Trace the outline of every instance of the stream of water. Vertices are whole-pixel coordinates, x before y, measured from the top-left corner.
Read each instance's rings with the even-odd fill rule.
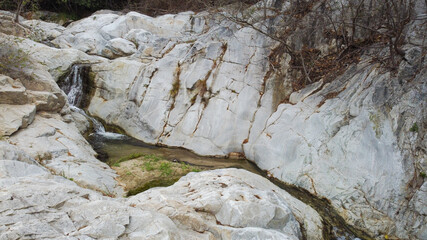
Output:
[[[261,174],[260,169],[256,167],[256,165],[244,159],[237,159],[217,158],[205,157],[197,155],[187,150],[178,148],[173,148],[159,147],[147,144],[133,138],[124,136],[121,138],[111,138],[106,135],[94,134],[89,137],[89,141],[93,147],[101,155],[106,157],[101,161],[116,160],[129,155],[140,153],[146,155],[156,155],[173,162],[183,162],[192,165],[202,167],[206,169],[233,168],[241,168],[257,174]]]
[[[131,154],[137,153],[148,154],[153,154],[171,161],[176,161],[183,162],[206,169],[233,168],[239,168],[244,169],[267,178],[277,186],[285,190],[298,199],[314,208],[322,216],[324,225],[323,234],[323,239],[350,240],[371,239],[369,236],[347,224],[335,211],[327,200],[316,197],[312,195],[307,191],[292,185],[286,184],[277,179],[268,177],[265,171],[260,170],[254,163],[247,160],[230,159],[220,158],[214,158],[199,156],[185,149],[159,147],[147,144],[130,137],[125,137],[120,139],[116,138],[109,138],[104,135],[94,134],[89,137],[89,141],[101,157],[103,161],[116,160]]]
[[[354,228],[346,223],[335,211],[327,200],[311,195],[308,191],[282,182],[276,179],[268,177],[265,171],[260,170],[256,165],[246,160],[218,158],[212,158],[199,156],[187,150],[175,148],[158,147],[144,143],[136,139],[120,134],[110,132],[106,132],[104,126],[94,118],[87,114],[84,110],[80,108],[85,90],[83,82],[85,80],[81,73],[81,68],[85,65],[74,65],[71,70],[70,74],[64,80],[60,87],[67,95],[72,110],[78,112],[83,115],[92,123],[94,132],[89,135],[88,140],[99,155],[100,160],[106,162],[113,160],[119,159],[130,154],[138,153],[159,155],[163,158],[174,162],[178,161],[187,163],[191,165],[203,167],[203,169],[233,168],[241,168],[265,177],[281,188],[287,191],[292,195],[315,209],[322,216],[324,225],[323,234],[324,239],[354,240],[361,239],[372,239],[367,234]]]
[[[71,106],[78,107],[80,106],[82,98],[83,98],[83,78],[81,73],[82,69],[82,65],[75,65],[73,66],[72,66],[70,74],[68,75],[61,86],[61,89],[66,93],[68,101]]]
[[[92,135],[98,135],[102,136],[107,139],[118,139],[127,138],[124,135],[110,132],[106,132],[106,131],[102,123],[97,120],[89,115],[82,109],[80,108],[82,104],[82,100],[84,97],[84,91],[85,93],[84,85],[83,68],[88,66],[84,64],[77,64],[72,66],[71,70],[67,77],[65,78],[60,87],[64,92],[67,96],[67,99],[70,105],[70,109],[75,112],[79,113],[86,117],[86,119],[92,123],[93,131]]]

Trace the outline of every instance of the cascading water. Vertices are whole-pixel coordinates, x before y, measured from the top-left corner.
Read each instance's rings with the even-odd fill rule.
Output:
[[[82,65],[74,65],[72,68],[70,73],[66,78],[61,88],[67,95],[68,101],[70,105],[76,107],[76,108],[80,107],[82,98],[83,96],[83,78],[81,72],[82,74]]]
[[[70,106],[70,109],[75,112],[77,112],[81,114],[86,117],[86,118],[92,122],[94,131],[96,133],[104,133],[106,132],[104,127],[99,121],[92,117],[88,115],[87,115],[85,111],[75,106]]]
[[[70,107],[71,110],[79,113],[86,117],[92,123],[95,134],[101,137],[108,138],[122,138],[127,137],[121,134],[106,132],[104,126],[99,121],[92,117],[87,114],[84,110],[80,108],[83,103],[85,89],[84,88],[84,69],[88,65],[78,64],[72,66],[70,74],[66,77],[60,87],[64,91],[67,96],[68,101],[71,106]]]

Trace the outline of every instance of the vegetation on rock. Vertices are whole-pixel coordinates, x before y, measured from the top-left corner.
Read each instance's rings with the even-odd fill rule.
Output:
[[[119,174],[118,181],[125,185],[125,190],[128,191],[127,196],[131,196],[153,187],[164,186],[169,186],[178,181],[180,177],[185,175],[190,172],[199,172],[202,168],[191,166],[184,162],[172,162],[159,155],[151,154],[134,153],[116,160],[113,160],[110,164],[117,172]]]
[[[375,0],[325,1],[291,0],[288,7],[284,10],[278,7],[267,6],[265,2],[261,2],[246,10],[239,8],[232,10],[225,17],[243,26],[252,28],[279,43],[269,57],[271,69],[270,75],[276,74],[278,79],[288,77],[292,78],[291,86],[293,91],[298,91],[307,85],[321,80],[326,83],[331,81],[341,74],[352,64],[359,62],[362,55],[371,51],[370,55],[385,68],[393,71],[397,69],[401,60],[406,61],[405,52],[401,49],[405,42],[405,26],[412,20],[416,19],[414,12],[415,0],[395,0],[389,1]],[[289,68],[283,69],[284,60],[290,57]],[[379,54],[378,49],[387,48],[389,54]],[[280,102],[288,102],[288,96]]]
[[[0,41],[0,74],[9,75],[13,75],[12,73],[20,71],[20,70],[29,66],[29,53],[25,51],[18,47],[19,42],[23,41],[23,39],[17,38],[13,38],[13,41],[9,41],[3,38]]]
[[[419,129],[417,123],[414,123],[410,129],[408,129],[412,132],[418,132]]]

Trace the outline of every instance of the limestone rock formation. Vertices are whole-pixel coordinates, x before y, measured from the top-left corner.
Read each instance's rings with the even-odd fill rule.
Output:
[[[80,134],[78,130],[73,123],[66,124],[59,115],[45,113],[41,115],[39,113],[32,124],[26,128],[10,137],[9,141],[39,161],[50,170],[57,174],[67,178],[71,178],[82,186],[100,191],[112,195],[121,195],[122,191],[115,180],[116,175],[114,171],[110,169],[108,165],[95,158],[96,154],[86,140]]]
[[[252,26],[237,24],[227,13],[213,14],[189,12],[152,18],[135,12],[126,13],[100,12],[71,24],[51,42],[61,49],[52,48],[26,39],[19,43],[20,48],[30,51],[35,64],[27,73],[35,80],[1,77],[1,100],[9,105],[35,105],[38,112],[31,125],[32,112],[15,114],[18,121],[8,131],[9,141],[56,172],[74,180],[83,186],[105,191],[115,189],[114,173],[105,165],[97,161],[94,152],[75,127],[63,94],[55,83],[76,63],[91,63],[91,72],[96,88],[88,109],[89,113],[123,129],[130,135],[148,143],[187,148],[199,154],[212,156],[240,152],[276,178],[306,189],[314,195],[328,199],[344,220],[378,238],[388,235],[412,239],[427,239],[426,216],[427,185],[425,180],[427,143],[426,126],[427,62],[421,36],[426,27],[420,19],[411,20],[405,29],[406,44],[401,47],[405,57],[393,72],[382,66],[372,56],[385,56],[387,49],[372,50],[350,65],[333,80],[314,83],[297,92],[292,92],[289,74],[285,76],[276,75],[277,67],[292,71],[291,54],[282,54],[278,63],[268,58],[276,53],[279,43],[259,31],[255,27],[273,27],[279,20],[263,21],[263,14],[255,12],[251,19]],[[299,215],[294,203],[290,203],[283,194],[274,194],[245,178],[228,177],[225,172],[193,174],[166,189],[154,189],[125,201],[106,199],[94,193],[87,198],[86,191],[63,179],[59,183],[55,177],[24,164],[4,161],[1,169],[15,185],[2,192],[9,199],[8,192],[21,187],[36,188],[12,168],[42,176],[40,185],[76,190],[77,202],[85,202],[80,207],[70,208],[72,221],[79,223],[73,227],[70,223],[68,232],[97,238],[104,229],[110,236],[137,238],[149,233],[153,238],[220,237],[249,238],[255,236],[266,238],[298,238],[300,233],[290,211],[298,222],[308,221],[305,226],[312,236],[318,236],[319,223],[312,213]],[[294,29],[288,40],[298,49],[302,49],[305,43],[318,49],[322,57],[335,45],[318,36],[330,28],[318,28],[317,19],[309,13],[300,19],[306,26]],[[110,223],[99,209],[96,200],[117,210],[117,217]],[[267,210],[261,219],[244,219],[240,214],[230,217],[229,212],[243,212],[248,216],[261,211],[256,206],[264,204]],[[100,218],[95,226],[79,218],[87,211]],[[23,227],[14,219],[6,237],[23,232]],[[425,1],[415,1],[416,14],[423,15],[427,7]],[[47,229],[37,234],[50,234],[48,227],[32,221],[31,229]],[[148,208],[155,208],[158,212],[137,212],[130,218],[133,208]],[[216,198],[210,205],[204,205],[201,199],[210,193]],[[129,223],[129,219],[151,224],[141,229]],[[217,180],[225,185],[236,184],[221,190],[214,180],[216,174],[222,175]],[[281,1],[266,1],[272,6],[286,11],[287,5],[279,6]],[[301,33],[312,33],[308,44]],[[253,191],[241,186],[259,186]],[[191,192],[189,186],[199,187]],[[201,186],[209,181],[206,190]],[[0,38],[10,39],[2,33]],[[190,179],[198,179],[198,185]],[[242,192],[241,199],[235,193]]]
[[[277,239],[300,239],[301,234],[298,219],[306,229],[310,239],[321,239],[322,227],[321,220],[315,211],[303,204],[261,177],[243,170],[231,169],[213,171],[188,175],[173,186],[166,188],[156,188],[128,199],[113,199],[79,186],[72,181],[63,177],[53,175],[43,167],[34,162],[28,161],[29,157],[19,151],[16,147],[1,143],[0,150],[3,154],[0,162],[0,239],[32,238],[37,239],[100,239],[104,238],[115,239],[232,239],[262,238]],[[247,220],[235,222],[240,218]],[[212,199],[212,194],[219,197]],[[287,202],[292,203],[293,207],[289,206]],[[252,218],[245,218],[248,214]]]
[[[18,106],[10,105],[0,104],[0,136],[10,136],[20,128],[24,128],[31,124],[34,119],[36,111],[36,107],[33,105],[16,105]]]
[[[137,51],[136,46],[131,42],[125,39],[121,38],[116,38],[109,40],[105,47],[102,51],[102,55],[108,58],[116,58],[118,57],[131,55]]]
[[[0,103],[3,104],[24,104],[28,102],[27,97],[27,95],[25,91],[26,89],[25,88],[20,81],[16,80],[4,75],[0,75]]]
[[[113,72],[126,66],[130,75],[143,64],[123,58],[112,61],[86,54],[76,49],[56,49],[22,38],[15,46],[29,53],[32,66],[23,72],[21,79],[0,75],[2,120],[7,124],[15,124],[13,129],[4,134],[0,142],[0,239],[24,238],[47,239],[97,239],[102,238],[135,239],[209,239],[213,238],[236,239],[258,238],[283,239],[300,239],[303,233],[314,239],[321,239],[323,225],[317,212],[263,178],[243,170],[227,169],[190,175],[173,186],[163,189],[153,189],[129,199],[104,197],[119,195],[123,192],[114,179],[115,173],[106,165],[95,158],[95,153],[80,133],[87,127],[87,122],[65,102],[66,98],[56,84],[74,63],[92,63],[94,68],[107,66],[105,71]],[[172,211],[163,212],[158,201],[147,202],[142,199],[170,197],[164,206]],[[198,204],[205,204],[206,212],[200,211],[200,206],[192,204],[190,195],[200,192]],[[124,82],[119,86],[113,86],[117,95],[125,95],[119,91],[129,83]],[[207,191],[227,197],[217,199],[208,197]],[[7,40],[15,37],[1,34],[1,38]],[[110,80],[128,76],[110,75]],[[190,183],[195,184],[191,189],[186,186]],[[234,195],[238,190],[242,195]],[[205,227],[202,233],[199,227]],[[100,62],[113,63],[108,65]],[[176,210],[171,210],[169,204]],[[223,204],[224,208],[217,207]]]
[[[420,228],[425,222],[424,208],[419,196],[425,196],[423,178],[420,173],[426,172],[425,157],[425,134],[426,105],[425,60],[420,62],[422,49],[413,45],[403,46],[408,61],[401,62],[397,75],[385,71],[368,56],[362,56],[361,61],[348,67],[346,71],[329,84],[316,83],[297,93],[290,94],[290,103],[280,103],[280,93],[268,57],[274,50],[274,41],[253,28],[242,26],[226,18],[189,13],[168,17],[174,19],[180,18],[178,30],[166,32],[162,29],[171,29],[179,21],[165,22],[150,26],[149,21],[159,21],[163,17],[151,18],[133,13],[118,16],[110,13],[96,15],[76,23],[55,40],[60,46],[74,47],[97,55],[110,39],[119,37],[128,39],[138,46],[138,51],[132,56],[92,65],[97,89],[88,109],[90,113],[124,129],[130,135],[149,143],[186,148],[203,155],[226,155],[231,152],[240,152],[277,178],[309,190],[312,194],[328,198],[346,220],[376,236],[387,234],[404,238],[425,235],[425,230]],[[311,43],[326,54],[330,46],[316,37]],[[418,21],[409,23],[412,28],[422,29]],[[419,1],[417,8],[420,12],[427,7]],[[290,68],[289,58],[284,57],[284,67]],[[75,35],[70,34],[74,29],[86,29]],[[294,34],[290,39],[301,40],[301,35]],[[309,13],[304,22],[314,21]],[[415,124],[419,127],[417,131],[410,130]],[[417,39],[416,34],[411,34],[412,39]],[[308,32],[308,28],[299,31]],[[288,78],[284,78],[284,86]]]
[[[99,61],[98,57],[91,57],[77,50],[60,50],[26,39],[22,39],[18,41],[13,41],[17,37],[8,35],[0,34],[1,40],[10,41],[13,46],[28,54],[28,66],[18,73],[13,73],[20,77],[14,79],[0,74],[1,95],[0,100],[0,123],[1,127],[0,134],[2,139],[7,136],[6,140],[46,166],[55,174],[74,179],[78,183],[83,186],[113,195],[122,195],[123,191],[115,181],[116,173],[105,164],[96,159],[96,154],[88,143],[78,131],[70,114],[65,94],[59,88],[55,81],[76,61]]]
[[[197,232],[210,232],[217,239],[246,239],[259,238],[286,239],[301,238],[301,233],[296,220],[304,225],[308,239],[322,239],[322,224],[318,215],[315,211],[273,184],[266,179],[243,170],[233,169],[221,169],[197,173],[191,173],[181,179],[171,187],[165,188],[156,188],[130,198],[127,203],[143,208],[149,207],[166,215],[175,221],[181,221],[187,228]]]
[[[39,20],[25,20],[27,21],[22,21],[22,24],[29,26],[31,29],[33,34],[32,39],[35,39],[39,41],[49,41],[54,39],[60,35],[66,29],[62,26],[54,23],[46,22]]]

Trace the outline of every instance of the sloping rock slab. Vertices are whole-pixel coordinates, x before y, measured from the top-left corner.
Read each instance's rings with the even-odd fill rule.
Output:
[[[261,176],[239,169],[220,169],[196,173],[190,173],[172,186],[167,188],[155,188],[130,198],[128,204],[144,209],[152,209],[168,216],[177,224],[183,225],[188,229],[198,232],[209,232],[217,239],[301,239],[299,221],[305,227],[308,239],[322,239],[322,224],[319,216],[313,209],[294,198]]]
[[[57,174],[72,179],[77,182],[82,186],[103,192],[106,194],[121,195],[122,191],[115,180],[116,175],[114,171],[108,167],[108,165],[98,160],[95,156],[96,154],[86,140],[80,135],[78,130],[73,123],[68,124],[63,122],[63,120],[59,115],[44,113],[43,116],[37,115],[33,123],[26,129],[24,129],[13,135],[9,140],[19,148],[24,151],[32,157],[40,161],[51,170]]]
[[[206,172],[189,174],[174,185],[167,188],[156,188],[127,199],[114,199],[103,196],[91,190],[84,189],[66,178],[52,175],[41,166],[14,160],[2,160],[0,164],[0,239],[168,239],[301,239],[299,224],[295,217],[310,213],[310,208],[306,206],[298,212],[287,204],[294,204],[296,200],[290,200],[284,191],[271,189],[275,186],[261,177],[243,170],[225,169]],[[308,221],[316,220],[319,228],[314,232],[310,225],[304,225],[307,230],[309,239],[321,239],[321,223],[316,212],[306,216]]]
[[[10,136],[20,128],[24,128],[31,124],[34,119],[36,111],[36,106],[32,105],[12,105],[0,104],[0,136]]]

